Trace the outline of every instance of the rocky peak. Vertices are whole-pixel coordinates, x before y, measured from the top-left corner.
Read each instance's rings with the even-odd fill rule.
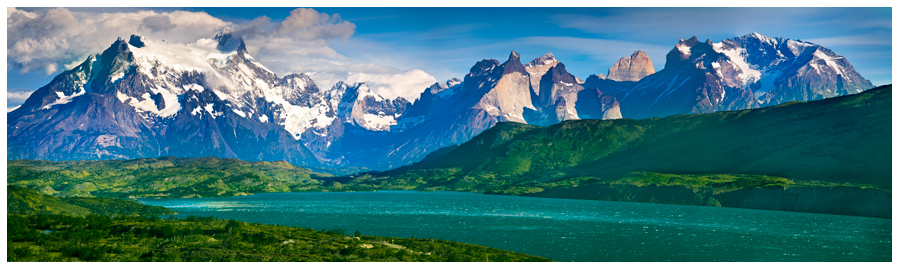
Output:
[[[557,83],[572,84],[576,84],[577,82],[574,76],[568,73],[563,63],[559,63],[555,66],[550,68],[545,75],[541,79],[542,86],[545,82],[545,81],[551,84]]]
[[[137,48],[141,48],[145,46],[145,40],[143,37],[136,35],[132,34],[129,39],[128,44]]]
[[[91,78],[92,80],[90,88],[95,89],[101,89],[108,84],[113,82],[115,76],[121,77],[119,73],[124,73],[127,65],[134,60],[134,55],[131,51],[127,42],[123,39],[120,36],[112,45],[101,53],[99,61],[100,67],[95,78]]]
[[[510,54],[507,62],[513,61],[520,61],[520,54],[513,50]]]
[[[476,77],[488,75],[492,73],[493,69],[499,66],[501,64],[497,60],[493,59],[485,59],[478,62],[470,69],[470,73],[466,77]]]
[[[538,95],[540,91],[540,83],[541,79],[548,70],[552,67],[559,63],[559,62],[552,53],[548,52],[542,56],[535,59],[525,65],[525,67],[531,78],[530,82],[533,94]]]
[[[547,65],[555,64],[558,61],[552,53],[549,52],[533,60],[525,65],[526,69],[529,69],[533,67]]]
[[[218,41],[217,49],[224,52],[238,51],[239,55],[243,55],[248,53],[244,42],[242,38],[238,36],[236,36],[229,32],[227,28],[224,30],[216,33],[213,39]]]
[[[427,93],[431,95],[433,95],[439,93],[448,88],[449,87],[445,84],[440,82],[435,82],[433,85],[429,86],[423,94]]]
[[[315,103],[320,102],[321,95],[319,89],[312,80],[311,78],[304,74],[293,73],[287,75],[280,79],[278,83],[282,88],[282,95],[285,100],[294,105],[313,106]],[[320,98],[313,98],[313,96],[318,94]]]
[[[651,59],[647,56],[645,52],[638,50],[633,53],[630,57],[624,57],[619,59],[608,71],[607,79],[618,81],[637,81],[655,72]]]
[[[687,40],[681,39],[677,45],[667,54],[666,59],[665,69],[679,69],[680,66],[689,65],[700,67],[708,66],[710,62],[726,57],[723,54],[714,50],[715,45],[708,38],[706,42],[701,42],[694,36]]]
[[[449,79],[446,83],[447,87],[452,87],[463,82],[464,81],[458,78],[451,78],[453,79]]]
[[[127,58],[131,52],[129,48],[128,43],[123,39],[120,36],[114,43],[101,54],[101,62],[105,64],[109,64],[114,62],[116,60],[132,60]]]
[[[502,65],[503,69],[503,75],[509,74],[517,72],[521,74],[528,74],[525,68],[521,63],[520,56],[517,52],[513,51],[510,54],[509,59]]]

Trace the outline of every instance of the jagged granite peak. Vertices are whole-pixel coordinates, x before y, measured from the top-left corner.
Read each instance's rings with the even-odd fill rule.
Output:
[[[511,60],[515,59],[515,61],[520,61],[520,54],[513,50],[514,51],[511,51],[510,55],[508,59],[510,59],[507,61],[513,61]]]
[[[540,95],[540,83],[541,79],[548,70],[558,64],[559,62],[552,53],[548,52],[548,53],[541,56],[533,60],[525,65],[526,70],[530,76],[530,83],[532,90],[532,98],[536,100],[536,97]]]
[[[655,72],[651,59],[646,54],[644,51],[638,50],[633,53],[630,57],[624,57],[619,59],[613,66],[609,68],[607,78],[616,81],[637,81]]]
[[[463,82],[463,80],[458,78],[452,78],[448,80],[447,81],[446,83],[447,87],[452,87]]]
[[[681,38],[677,44],[676,43],[675,49],[671,50],[666,56],[666,63],[664,69],[673,69],[678,67],[674,66],[681,61],[689,59],[692,54],[692,50],[694,46],[700,43],[696,36],[692,36],[692,37],[686,40]]]
[[[471,68],[469,74],[465,77],[477,77],[482,76],[491,75],[493,71],[496,67],[500,66],[500,64],[497,60],[493,59],[485,59],[478,62]]]
[[[116,76],[127,71],[125,67],[129,65],[134,59],[134,55],[131,50],[127,42],[123,39],[120,36],[112,45],[101,53],[99,61],[100,68],[91,79],[90,88],[94,91],[103,91],[107,88],[106,86],[114,82]]]
[[[542,86],[545,79],[552,83],[574,84],[577,83],[574,75],[568,73],[563,63],[558,63],[557,65],[549,69],[547,73],[542,77]]]
[[[308,107],[312,107],[324,100],[314,98],[315,95],[321,95],[319,89],[313,80],[305,74],[301,73],[292,73],[285,76],[278,81],[278,85],[281,86],[282,91],[282,95],[286,101],[293,105],[300,105]]]
[[[521,62],[519,53],[515,52],[516,51],[511,51],[510,55],[507,61],[502,65],[503,71],[503,75],[514,73],[518,72],[523,75],[529,74],[528,73],[525,68]]]
[[[551,52],[549,52],[537,58],[526,64],[525,65],[526,69],[529,68],[538,66],[549,65],[553,65],[558,61],[555,57]]]

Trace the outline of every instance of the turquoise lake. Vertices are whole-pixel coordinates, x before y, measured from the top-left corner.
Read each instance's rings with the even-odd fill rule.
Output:
[[[207,216],[266,224],[275,224],[316,229],[344,228],[349,235],[356,231],[368,235],[445,239],[536,255],[559,261],[891,261],[891,219],[729,208],[540,198],[453,192],[379,191],[374,192],[268,193],[242,197],[179,199],[141,199],[143,203],[170,208],[179,213],[176,218],[190,215]]]

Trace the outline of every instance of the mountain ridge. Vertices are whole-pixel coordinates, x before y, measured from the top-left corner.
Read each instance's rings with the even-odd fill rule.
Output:
[[[500,122],[518,122],[549,126],[565,120],[635,118],[756,108],[794,100],[812,100],[858,92],[868,81],[859,76],[846,59],[818,45],[779,38],[770,38],[755,33],[715,43],[701,42],[695,37],[681,41],[669,52],[665,69],[653,73],[651,60],[640,49],[611,67],[608,75],[591,75],[584,82],[573,75],[550,52],[523,65],[519,53],[512,51],[504,63],[489,58],[475,63],[463,79],[453,79],[430,86],[413,103],[402,98],[384,99],[363,83],[338,82],[329,89],[319,88],[307,74],[293,73],[279,77],[252,58],[241,38],[222,31],[213,37],[188,44],[160,42],[133,35],[127,40],[120,38],[100,54],[89,56],[82,64],[64,72],[33,93],[22,106],[8,113],[8,159],[36,158],[53,160],[152,157],[170,155],[187,157],[214,156],[270,161],[281,160],[308,167],[363,167],[384,170],[417,162],[436,149],[464,142]]]

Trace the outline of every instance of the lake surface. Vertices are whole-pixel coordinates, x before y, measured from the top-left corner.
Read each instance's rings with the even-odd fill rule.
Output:
[[[559,261],[891,261],[891,219],[728,208],[522,197],[453,192],[378,191],[374,192],[271,193],[241,197],[180,199],[142,199],[145,204],[167,207],[179,213],[176,217],[192,215],[207,216],[251,222],[312,228],[317,230],[343,228],[350,234],[357,230],[364,235],[445,239],[536,255]]]

